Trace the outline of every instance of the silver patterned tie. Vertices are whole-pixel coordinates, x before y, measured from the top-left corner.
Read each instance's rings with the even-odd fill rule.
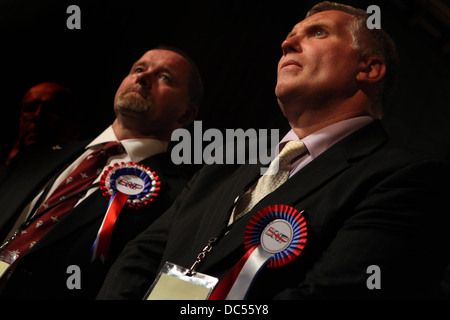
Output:
[[[306,153],[307,149],[303,142],[298,140],[293,141],[289,141],[284,147],[277,157],[273,160],[265,174],[250,188],[238,200],[234,208],[229,221],[229,225],[249,211],[263,198],[275,190],[287,180],[290,174],[291,164],[294,159]]]

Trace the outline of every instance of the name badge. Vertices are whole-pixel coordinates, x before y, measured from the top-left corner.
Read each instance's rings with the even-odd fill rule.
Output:
[[[2,278],[4,274],[8,271],[9,268],[14,262],[18,257],[19,256],[15,253],[7,250],[4,250],[0,251],[0,278]]]
[[[191,273],[191,270],[174,264],[170,262],[166,262],[144,298],[146,300],[207,300],[218,281],[217,278],[197,272]]]

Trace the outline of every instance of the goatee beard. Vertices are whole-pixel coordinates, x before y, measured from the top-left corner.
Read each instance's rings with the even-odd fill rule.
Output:
[[[124,91],[122,94],[120,94],[116,101],[116,108],[137,112],[144,112],[149,111],[152,104],[151,96],[139,86],[133,86]]]

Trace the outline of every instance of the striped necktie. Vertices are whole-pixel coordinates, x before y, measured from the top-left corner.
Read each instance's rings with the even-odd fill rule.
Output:
[[[240,197],[235,206],[231,215],[229,225],[244,215],[249,211],[262,199],[267,195],[271,193],[284,183],[288,178],[290,173],[292,160],[306,153],[307,149],[303,142],[298,140],[294,140],[287,143],[279,154],[271,163],[268,169],[264,175],[250,188]]]

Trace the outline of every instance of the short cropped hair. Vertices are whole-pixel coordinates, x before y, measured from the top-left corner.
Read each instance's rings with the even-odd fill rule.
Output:
[[[362,57],[377,57],[383,60],[386,66],[386,74],[380,83],[372,104],[372,111],[375,117],[382,118],[388,100],[393,93],[397,77],[398,56],[396,46],[394,42],[391,38],[384,30],[375,28],[369,29],[366,23],[369,16],[366,11],[346,5],[328,1],[324,1],[315,5],[306,13],[306,18],[320,12],[332,10],[344,12],[356,18],[349,25],[349,30],[353,38],[352,46],[357,50]]]

